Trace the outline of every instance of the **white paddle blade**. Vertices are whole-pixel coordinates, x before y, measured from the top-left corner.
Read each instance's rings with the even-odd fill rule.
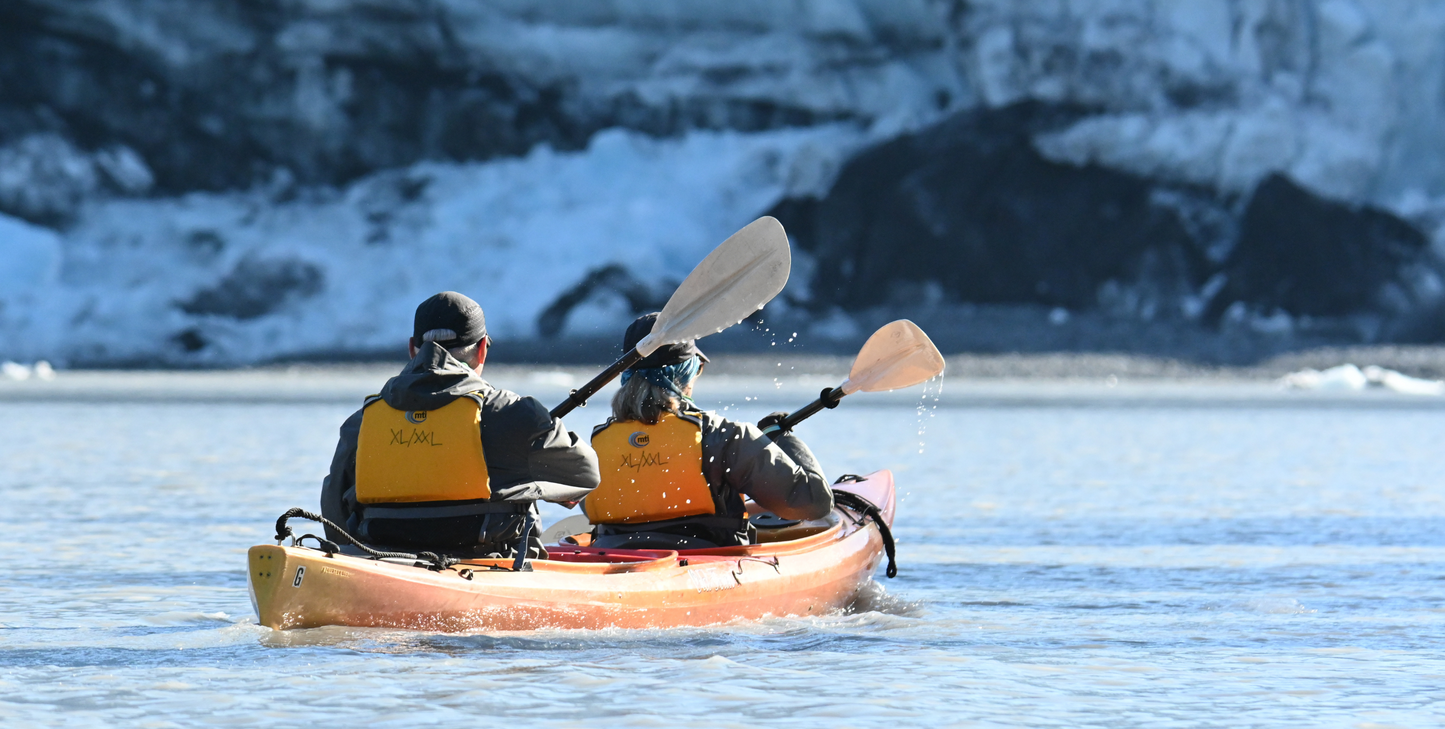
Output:
[[[651,333],[638,342],[635,349],[645,357],[664,345],[689,341],[719,332],[737,323],[762,307],[782,290],[790,273],[791,257],[787,237],[782,225],[773,217],[765,216],[754,221],[728,238],[699,263],[674,293],[658,317]]]
[[[899,320],[890,323],[876,331],[867,341],[857,356],[847,379],[841,386],[845,394],[901,389],[922,383],[942,373],[945,367],[944,359],[936,347],[922,330],[910,320]]]
[[[586,515],[582,514],[575,514],[564,518],[555,523],[542,532],[539,538],[544,545],[559,544],[561,539],[565,537],[590,531],[592,527]]]

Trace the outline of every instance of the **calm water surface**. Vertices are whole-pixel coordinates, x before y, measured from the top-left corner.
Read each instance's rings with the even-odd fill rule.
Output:
[[[111,401],[100,388],[93,403],[71,398],[0,402],[0,545],[9,565],[0,583],[0,725],[9,726],[367,725],[628,726],[1439,726],[1445,710],[1445,408],[1368,400],[1331,406],[1235,393],[1223,406],[1211,399],[1079,404],[1057,385],[1049,395],[1003,402],[957,394],[920,415],[915,401],[858,398],[801,429],[833,477],[888,467],[898,476],[901,575],[876,588],[850,614],[678,630],[449,635],[334,628],[279,633],[256,625],[245,590],[244,551],[269,538],[274,518],[290,505],[313,507],[339,424],[357,404],[350,397],[318,402]],[[805,401],[806,389],[747,402],[745,384],[718,382],[712,393],[736,415],[752,418]],[[601,407],[568,416],[572,428],[585,429]]]

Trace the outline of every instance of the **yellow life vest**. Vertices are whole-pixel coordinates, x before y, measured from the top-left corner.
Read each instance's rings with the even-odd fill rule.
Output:
[[[713,496],[702,470],[701,421],[694,416],[665,414],[657,424],[649,425],[636,421],[614,421],[594,433],[591,444],[597,453],[601,470],[601,484],[585,498],[584,510],[591,522],[597,524],[642,523],[715,513]]]
[[[441,408],[431,411],[403,411],[392,408],[379,398],[364,407],[356,457],[356,499],[363,504],[478,500],[491,498],[489,475],[480,438],[481,401],[473,396],[462,396]]]

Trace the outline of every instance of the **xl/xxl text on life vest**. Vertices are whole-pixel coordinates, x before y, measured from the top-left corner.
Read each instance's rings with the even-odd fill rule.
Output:
[[[388,445],[400,445],[408,447],[415,445],[439,446],[444,445],[435,441],[435,431],[412,429],[410,434],[406,433],[406,429],[388,429],[391,434],[391,440]]]
[[[639,471],[644,467],[663,466],[669,464],[670,460],[661,460],[661,453],[649,453],[645,451],[635,457],[632,453],[622,454],[620,462],[621,468],[629,468]]]

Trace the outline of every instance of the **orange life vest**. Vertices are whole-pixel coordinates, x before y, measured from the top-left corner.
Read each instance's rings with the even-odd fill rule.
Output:
[[[601,472],[601,483],[584,500],[584,511],[593,524],[642,523],[715,513],[714,499],[702,470],[701,421],[694,416],[667,413],[654,426],[635,421],[613,421],[593,433],[592,446],[597,453]]]
[[[356,499],[363,504],[486,500],[491,496],[489,475],[480,437],[481,400],[469,394],[433,411],[403,411],[392,408],[379,397],[364,406],[356,458]]]

